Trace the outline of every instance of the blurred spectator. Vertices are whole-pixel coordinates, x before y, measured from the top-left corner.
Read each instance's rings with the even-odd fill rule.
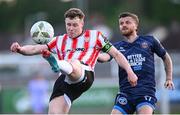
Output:
[[[90,24],[92,27],[92,29],[101,31],[103,34],[105,36],[110,40],[112,36],[112,32],[111,28],[107,25],[105,21],[105,17],[98,13],[93,14],[90,18]]]
[[[33,113],[40,114],[46,113],[46,109],[47,105],[46,103],[48,98],[47,95],[48,97],[48,83],[46,79],[40,74],[39,73],[34,77],[33,77],[32,81],[31,79],[28,85],[28,89],[30,96],[30,100],[32,111]]]
[[[171,23],[170,27],[168,28],[169,30],[168,29],[169,32],[167,38],[166,38],[164,42],[163,40],[163,44],[166,48],[167,47],[168,50],[174,50],[179,52],[180,50],[179,51],[180,47],[180,44],[179,46],[180,40],[179,38],[180,34],[180,22],[176,20],[173,20]]]

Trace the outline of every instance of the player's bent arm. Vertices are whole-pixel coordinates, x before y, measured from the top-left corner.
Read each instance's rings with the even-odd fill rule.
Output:
[[[107,62],[111,60],[111,56],[107,53],[100,53],[98,56],[98,60],[97,61],[101,63]]]
[[[42,45],[39,44],[35,45],[27,45],[21,46],[16,42],[12,44],[10,49],[11,49],[12,52],[16,52],[21,54],[24,55],[33,55],[40,54],[42,50],[47,49],[48,49],[48,46],[44,44]]]
[[[38,44],[36,45],[26,45],[22,47],[21,48],[21,49],[17,52],[24,55],[33,55],[40,54],[42,50],[48,49],[47,45],[42,45]]]
[[[117,50],[114,46],[112,46],[109,51],[108,53],[114,58],[119,65],[120,66],[126,70],[128,70],[132,71],[130,66],[127,60],[122,53]]]
[[[166,76],[166,80],[172,80],[172,70],[173,72],[172,60],[168,53],[167,52],[163,58],[163,60],[165,68]]]
[[[128,79],[128,80],[132,86],[136,86],[137,84],[137,80],[138,78],[131,68],[127,60],[122,53],[117,50],[114,46],[112,46],[109,51],[108,53],[115,59],[119,66],[120,66],[124,69],[126,70],[128,77],[127,75]]]

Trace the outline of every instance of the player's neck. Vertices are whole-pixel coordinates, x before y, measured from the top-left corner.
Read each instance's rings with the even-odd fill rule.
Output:
[[[129,43],[133,43],[138,37],[138,35],[137,34],[133,34],[129,36],[126,36],[127,40]]]

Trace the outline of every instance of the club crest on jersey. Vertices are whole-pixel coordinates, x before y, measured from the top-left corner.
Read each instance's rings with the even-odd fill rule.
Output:
[[[124,97],[120,97],[118,100],[118,102],[122,105],[126,105],[127,103],[127,99]]]
[[[145,49],[149,47],[147,42],[143,42],[141,45],[141,47]]]

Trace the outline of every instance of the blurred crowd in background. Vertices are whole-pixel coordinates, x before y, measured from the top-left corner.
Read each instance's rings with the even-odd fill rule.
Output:
[[[39,20],[45,20],[51,23],[55,30],[56,36],[65,32],[64,25],[64,19],[63,15],[66,10],[71,7],[79,7],[85,12],[86,16],[86,28],[105,28],[106,33],[111,35],[110,38],[114,41],[121,39],[118,29],[118,14],[124,11],[129,11],[137,14],[140,18],[140,32],[146,34],[152,32],[157,31],[157,33],[162,34],[160,39],[162,40],[164,46],[171,50],[176,50],[180,49],[178,43],[179,39],[178,39],[180,28],[180,15],[177,13],[180,12],[180,0],[152,0],[148,1],[144,0],[105,0],[101,1],[93,0],[29,0],[31,1],[25,0],[0,0],[0,16],[1,14],[0,23],[0,50],[5,51],[9,50],[9,44],[13,41],[18,41],[22,42],[26,41],[29,36],[29,30],[33,23]]]
[[[59,35],[65,32],[64,17],[64,12],[71,7],[77,7],[83,10],[86,16],[85,19],[86,23],[84,28],[95,29],[102,31],[112,43],[123,39],[119,32],[118,19],[118,15],[122,12],[127,11],[135,13],[139,16],[140,20],[139,34],[145,34],[153,35],[162,42],[163,46],[168,50],[172,57],[174,65],[174,77],[179,82],[175,82],[176,88],[179,89],[175,95],[176,101],[179,106],[180,98],[176,97],[180,96],[180,64],[179,60],[180,52],[180,13],[180,0],[0,0],[0,113],[46,113],[46,109],[48,101],[48,91],[52,89],[51,85],[58,76],[52,72],[48,64],[43,59],[41,56],[25,57],[11,53],[9,49],[12,42],[17,41],[23,44],[34,44],[30,36],[30,27],[36,22],[42,20],[48,21],[54,27],[55,35]],[[111,88],[115,97],[117,86],[111,85],[116,82],[117,76],[113,62],[106,64],[99,65],[95,68],[96,74],[96,79],[104,79],[103,85],[106,89]],[[33,89],[31,79],[36,78],[38,81],[43,80],[35,75],[43,76],[46,81],[38,84],[42,84],[42,86],[39,90],[44,88],[46,100],[40,104],[45,103],[46,107],[39,105],[43,108],[36,108],[33,112],[33,108],[29,109],[31,103],[26,100],[30,100],[30,93]],[[110,98],[103,97],[107,100],[107,106],[101,107],[103,111],[98,111],[97,106],[98,104],[91,103],[89,104],[96,107],[84,109],[85,114],[88,110],[91,114],[91,108],[94,112],[105,113],[109,113],[113,104],[113,99],[112,95],[109,95]],[[77,104],[72,111],[78,113],[78,107],[88,106],[82,102],[77,102]],[[173,113],[174,107],[176,111],[176,105],[174,105],[170,112]],[[99,97],[99,103],[103,105],[103,101],[101,101]],[[111,79],[112,83],[105,82],[110,80]],[[104,90],[104,93],[108,94],[107,90]],[[94,89],[89,91],[93,94]],[[87,101],[85,97],[81,99]],[[102,84],[99,82],[96,84]],[[99,88],[99,85],[95,89]],[[103,90],[98,90],[99,92]],[[101,97],[100,93],[98,93]],[[103,80],[96,80],[101,81]]]

